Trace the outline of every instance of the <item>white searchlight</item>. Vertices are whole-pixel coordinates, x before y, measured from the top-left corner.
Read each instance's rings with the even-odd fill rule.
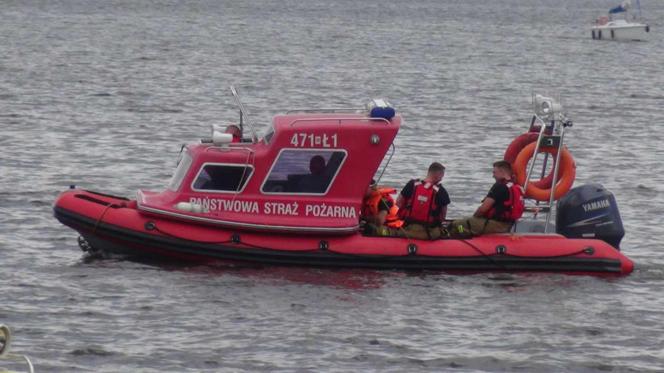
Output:
[[[233,138],[232,134],[228,133],[225,133],[224,130],[220,130],[213,125],[211,127],[211,139],[213,144],[216,145],[223,145],[227,144],[232,143]]]
[[[535,113],[539,116],[544,119],[555,119],[556,114],[562,114],[562,106],[558,101],[553,98],[540,95],[536,94],[533,99],[533,104]]]
[[[211,144],[218,146],[224,146],[228,144],[233,142],[233,136],[231,133],[227,133],[223,130],[218,129],[215,125],[211,125],[211,136],[207,138],[202,138],[200,143]]]

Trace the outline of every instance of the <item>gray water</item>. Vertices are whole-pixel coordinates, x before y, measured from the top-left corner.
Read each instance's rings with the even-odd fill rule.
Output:
[[[648,42],[598,42],[590,39],[589,23],[614,3],[600,0],[384,1],[63,1],[3,1],[0,7],[0,225],[0,321],[14,328],[14,351],[29,354],[38,372],[403,371],[664,371],[664,308],[663,291],[664,137],[661,126],[664,115],[664,2],[641,1],[652,28]],[[598,181],[616,195],[627,232],[621,250],[637,263],[633,275],[616,279],[560,275],[407,273],[399,271],[337,270],[231,265],[197,266],[86,258],[76,245],[77,234],[52,218],[51,202],[70,185],[132,197],[138,188],[162,190],[174,167],[180,145],[207,135],[210,125],[238,120],[227,86],[236,84],[261,131],[275,114],[294,108],[359,107],[372,97],[387,97],[404,117],[395,157],[381,182],[401,187],[409,177],[421,176],[431,160],[441,161],[448,167],[444,182],[452,198],[450,216],[470,214],[491,184],[491,163],[501,157],[507,144],[529,126],[532,93],[559,94],[574,125],[565,138],[577,163],[577,185]]]

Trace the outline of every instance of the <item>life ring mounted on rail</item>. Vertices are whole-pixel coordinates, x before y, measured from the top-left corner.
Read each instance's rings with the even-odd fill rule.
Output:
[[[560,157],[560,163],[558,171],[559,179],[554,187],[554,200],[558,200],[570,190],[574,181],[576,173],[576,165],[570,152],[565,148],[563,148]],[[513,170],[515,174],[517,183],[523,186],[526,181],[528,164],[534,154],[537,143],[533,142],[524,147],[519,153],[513,164]],[[549,201],[551,194],[551,187],[547,188],[543,188],[535,184],[529,182],[525,191],[525,197],[534,199],[540,201]],[[556,157],[558,150],[554,148],[545,147],[538,150],[544,152]]]
[[[537,141],[539,135],[538,132],[526,132],[516,137],[508,146],[504,154],[503,159],[509,162],[514,169],[514,164],[516,159],[519,154],[527,145]],[[553,181],[553,169],[551,172],[541,180],[535,180],[531,179],[529,182],[542,189],[550,189]]]

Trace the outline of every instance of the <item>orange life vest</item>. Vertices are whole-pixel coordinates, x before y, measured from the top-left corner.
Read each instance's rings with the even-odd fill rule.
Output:
[[[404,223],[398,216],[398,212],[399,210],[391,195],[397,191],[392,188],[378,188],[371,193],[364,201],[362,211],[362,216],[376,216],[379,212],[379,204],[383,198],[387,202],[389,207],[389,202],[391,202],[391,206],[388,211],[385,221],[385,225],[392,228],[400,228]]]

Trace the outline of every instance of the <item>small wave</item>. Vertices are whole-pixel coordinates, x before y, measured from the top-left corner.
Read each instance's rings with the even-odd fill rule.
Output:
[[[506,361],[498,359],[494,357],[471,357],[451,356],[446,357],[427,359],[409,357],[398,359],[389,359],[390,364],[403,366],[404,365],[421,368],[425,368],[444,371],[450,368],[456,369],[463,368],[467,368],[473,370],[491,370],[510,371],[524,369],[524,364],[514,361]],[[365,360],[372,360],[373,355],[365,356]]]
[[[555,39],[562,40],[578,40],[581,38],[577,36],[573,36],[561,35],[560,36],[556,36]]]
[[[146,96],[148,95],[140,92],[121,91],[119,91],[118,90],[117,95],[122,96]]]
[[[9,198],[20,197],[23,199],[27,197],[33,197],[42,196],[44,193],[44,191],[38,190],[19,190],[15,191],[11,190],[13,191],[4,192],[0,191],[0,198],[5,197]]]
[[[659,190],[655,189],[656,188],[650,187],[642,184],[638,184],[636,188],[638,193],[645,194],[659,194]]]
[[[96,93],[91,95],[91,96],[96,97],[109,97],[113,95],[111,93],[103,92],[101,93]]]
[[[51,205],[52,202],[48,201],[36,200],[32,200],[28,203],[33,206],[38,207],[48,206]]]
[[[642,263],[635,265],[634,273],[630,277],[631,279],[639,281],[647,282],[660,281],[664,281],[664,269],[662,269],[661,265],[654,263],[647,263],[645,264]]]
[[[128,109],[129,112],[144,113],[183,113],[184,111],[180,109],[175,109],[159,107],[133,107]]]
[[[115,353],[105,350],[101,347],[97,346],[91,346],[93,347],[89,347],[81,349],[77,349],[70,352],[70,354],[74,355],[75,356],[111,356],[115,354]]]
[[[291,310],[300,311],[304,310],[306,307],[307,306],[303,304],[293,303],[290,306]]]
[[[640,99],[645,99],[660,100],[664,100],[664,95],[651,95],[639,93],[633,93],[628,96],[629,98]]]

